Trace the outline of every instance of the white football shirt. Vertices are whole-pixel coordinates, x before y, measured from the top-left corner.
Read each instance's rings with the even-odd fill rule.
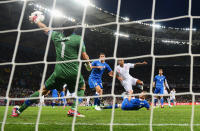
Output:
[[[123,80],[126,80],[132,77],[129,73],[130,68],[134,68],[134,64],[128,63],[124,64],[124,65],[122,68],[119,64],[116,69],[116,70],[119,76],[122,77]]]
[[[175,99],[175,95],[176,91],[171,91],[170,94],[171,94],[171,98]]]

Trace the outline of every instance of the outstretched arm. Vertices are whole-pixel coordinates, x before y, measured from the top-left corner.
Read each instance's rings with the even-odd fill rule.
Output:
[[[40,22],[35,23],[37,24],[39,28],[43,29],[44,32],[47,33],[51,30],[43,23],[39,21]]]
[[[133,66],[144,65],[148,64],[145,60],[144,62],[140,63],[142,62],[135,63],[135,65]]]
[[[92,70],[92,67],[90,62],[89,61],[89,57],[87,53],[86,52],[82,52],[81,56],[82,54],[82,59],[87,60],[88,60],[87,63],[84,64],[87,70],[90,71]]]
[[[37,24],[39,28],[44,29],[42,30],[46,33],[48,33],[50,29],[43,23],[41,22],[44,20],[44,16],[42,12],[38,11],[36,11],[32,13],[29,17],[29,21],[32,23],[33,23]]]
[[[113,77],[114,73],[115,72],[111,71],[107,74],[111,77]]]

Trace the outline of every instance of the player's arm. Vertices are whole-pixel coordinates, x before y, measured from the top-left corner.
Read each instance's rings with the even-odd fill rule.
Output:
[[[33,23],[37,24],[39,28],[43,29],[44,32],[47,33],[51,30],[43,23],[41,22],[44,20],[44,16],[43,13],[39,11],[36,11],[32,13],[29,17],[29,21],[32,23]]]
[[[145,61],[143,62],[139,62],[134,64],[134,66],[144,65],[149,64]]]
[[[87,60],[88,61],[84,64],[87,70],[90,71],[92,70],[90,60],[89,62],[89,57],[87,53],[86,52],[86,48],[84,42],[82,45],[82,51],[81,55],[83,60]]]
[[[119,76],[118,71],[116,74],[116,78],[120,81],[124,80],[123,79],[123,78]]]
[[[167,89],[168,90],[169,90],[169,86],[167,81],[166,78],[164,84]]]
[[[145,108],[148,110],[150,110],[150,105],[146,100]]]
[[[87,70],[90,71],[92,70],[92,67],[90,61],[89,63],[89,57],[87,53],[86,52],[82,52],[81,56],[82,54],[82,57],[83,60],[88,60],[85,64],[84,64]]]
[[[153,89],[155,87],[156,83],[156,77],[155,75],[153,82]]]
[[[111,71],[107,74],[111,77],[113,77],[114,73],[115,72]]]
[[[51,91],[50,90],[44,95],[47,96],[48,96]]]
[[[40,22],[35,23],[37,24],[39,28],[43,29],[43,30],[47,35],[50,30],[45,24],[39,21]]]
[[[103,66],[96,66],[96,61],[93,61],[91,65],[92,70],[93,69],[98,68],[99,69],[105,67]]]

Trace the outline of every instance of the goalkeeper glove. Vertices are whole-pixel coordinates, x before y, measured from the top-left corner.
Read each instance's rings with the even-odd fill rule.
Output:
[[[92,70],[90,62],[89,64],[85,63],[84,66],[86,67],[87,71],[91,71]]]
[[[29,17],[29,21],[32,23],[38,23],[40,20],[41,22],[44,21],[45,18],[42,12],[38,11],[36,11],[32,13]]]

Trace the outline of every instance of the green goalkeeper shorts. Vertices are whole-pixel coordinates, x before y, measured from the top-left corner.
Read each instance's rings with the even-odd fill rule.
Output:
[[[66,74],[57,76],[55,70],[50,77],[46,80],[45,84],[45,88],[48,90],[57,89],[58,91],[62,91],[63,89],[64,84],[67,84],[67,88],[71,94],[72,93],[75,91],[77,76],[77,72],[74,72],[70,74]],[[78,89],[79,91],[81,87],[82,88],[84,84],[85,83],[82,75],[80,73],[80,77],[78,85]]]

